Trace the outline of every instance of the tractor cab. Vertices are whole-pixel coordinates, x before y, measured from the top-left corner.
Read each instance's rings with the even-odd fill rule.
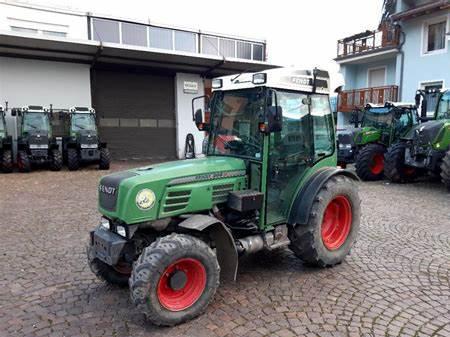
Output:
[[[97,129],[95,109],[87,107],[74,107],[66,111],[61,111],[64,126],[63,149],[63,154],[64,160],[67,164],[69,170],[78,170],[81,165],[97,163],[100,169],[109,169],[110,163],[110,154],[106,143],[100,141]]]
[[[5,116],[5,112],[3,108],[3,107],[0,106],[0,139],[2,139],[6,137],[7,135],[6,125]]]
[[[12,116],[18,116],[18,164],[20,172],[29,172],[33,164],[39,165],[44,164],[48,164],[52,170],[57,171],[61,169],[62,165],[62,158],[55,139],[52,135],[52,129],[50,123],[50,110],[41,106],[30,105],[25,107],[12,109]]]
[[[92,231],[87,253],[91,270],[100,278],[112,283],[129,285],[132,300],[153,323],[160,325],[178,324],[201,314],[211,300],[221,278],[236,279],[239,256],[276,248],[289,246],[299,258],[311,265],[326,267],[340,263],[349,252],[358,232],[360,217],[360,203],[353,173],[336,168],[336,148],[333,117],[329,101],[329,77],[327,72],[316,69],[312,70],[275,69],[256,73],[246,73],[218,78],[212,81],[213,91],[211,99],[200,97],[192,100],[193,119],[199,130],[208,132],[205,158],[189,159],[152,165],[102,177],[98,188],[101,223]]]
[[[13,167],[12,158],[12,137],[8,135],[6,124],[6,118],[5,120],[6,111],[0,105],[0,168],[3,173],[8,173],[12,172],[12,165]]]

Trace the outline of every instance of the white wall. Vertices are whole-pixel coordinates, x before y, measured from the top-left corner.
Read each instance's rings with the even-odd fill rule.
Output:
[[[175,104],[176,110],[177,136],[177,153],[179,158],[184,158],[186,134],[191,133],[194,135],[196,152],[199,155],[202,151],[202,144],[205,132],[199,132],[192,119],[192,99],[198,96],[204,95],[204,87],[203,80],[199,75],[182,73],[177,73],[175,78],[176,94],[175,96],[176,100]],[[198,93],[184,93],[184,82],[194,82],[198,83]]]
[[[34,60],[15,58],[0,57],[0,105],[4,106],[7,100],[9,108],[20,107],[27,105],[40,105],[48,107],[51,103],[56,108],[69,108],[73,106],[91,106],[90,73],[90,66],[81,64]],[[9,115],[7,123],[9,131],[15,136],[14,128],[11,117]]]
[[[87,17],[82,13],[73,12],[73,14],[60,12],[54,10],[34,8],[27,8],[25,4],[21,6],[13,1],[0,1],[0,30],[5,30],[10,31],[12,26],[34,29],[38,30],[37,35],[47,35],[44,31],[63,32],[67,34],[66,37],[74,39],[88,39]]]

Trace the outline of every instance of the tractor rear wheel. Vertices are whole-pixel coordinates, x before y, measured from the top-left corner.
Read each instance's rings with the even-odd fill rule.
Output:
[[[102,170],[109,170],[110,166],[111,158],[110,153],[108,148],[105,147],[100,149],[100,156],[99,169]]]
[[[13,169],[12,154],[11,150],[4,150],[2,154],[1,163],[1,168],[4,174],[5,173],[11,173]]]
[[[19,171],[19,172],[26,173],[30,172],[31,170],[31,164],[28,155],[25,151],[19,151],[18,154],[17,163]]]
[[[371,181],[380,180],[383,178],[384,170],[384,153],[386,152],[386,148],[382,145],[378,144],[368,144],[359,151],[356,161],[356,172],[361,179],[365,181]]]
[[[158,239],[145,249],[134,264],[132,274],[129,281],[132,301],[146,316],[151,322],[157,325],[172,326],[194,318],[204,312],[211,301],[218,287],[220,268],[216,256],[209,246],[201,240],[191,236],[182,234],[172,234]]]
[[[121,263],[115,267],[113,267],[101,261],[97,258],[94,255],[93,247],[90,245],[88,245],[87,250],[88,263],[91,270],[98,278],[110,284],[117,285],[121,287],[126,287],[131,273],[131,266],[125,263]]]
[[[331,177],[319,191],[315,197],[311,210],[307,224],[298,224],[294,227],[289,228],[289,236],[291,241],[290,248],[294,253],[298,257],[307,264],[312,266],[329,267],[341,263],[350,252],[351,248],[355,241],[359,230],[360,222],[360,199],[358,193],[358,189],[355,181],[345,176],[339,176]]]
[[[450,190],[450,149],[445,155],[442,162],[441,167],[441,175],[442,181],[446,187]]]
[[[391,181],[397,183],[406,182],[410,182],[417,178],[418,174],[418,170],[416,168],[405,165],[405,157],[406,143],[401,142],[391,146],[388,150],[385,156],[385,176]]]
[[[69,170],[71,171],[75,171],[79,169],[79,158],[77,150],[72,148],[69,148],[67,151],[67,165]]]
[[[52,149],[50,155],[50,169],[53,171],[60,171],[62,168],[63,162],[61,152],[57,149]]]

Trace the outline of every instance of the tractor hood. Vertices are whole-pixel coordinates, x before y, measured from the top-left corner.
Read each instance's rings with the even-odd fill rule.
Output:
[[[244,189],[246,184],[246,166],[243,160],[236,158],[216,156],[197,159],[183,160],[153,165],[117,173],[103,177],[100,182],[98,191],[99,195],[99,211],[108,218],[119,220],[128,224],[154,220],[191,212],[211,209],[214,204],[225,202],[230,191]],[[145,209],[139,206],[139,198],[144,198]],[[146,191],[139,195],[142,190]]]
[[[436,121],[431,121],[414,126],[402,139],[414,141],[418,145],[423,146],[427,146],[432,145],[436,150],[445,149],[449,146],[450,140],[450,120],[434,120]]]
[[[359,129],[355,130],[354,142],[358,145],[364,145],[369,143],[378,141],[381,137],[381,132],[380,130],[373,127],[364,127]]]

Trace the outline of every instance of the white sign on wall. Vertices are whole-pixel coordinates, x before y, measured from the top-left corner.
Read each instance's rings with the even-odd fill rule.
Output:
[[[186,93],[193,94],[197,94],[198,92],[198,82],[192,81],[184,81],[183,86],[183,92]]]

